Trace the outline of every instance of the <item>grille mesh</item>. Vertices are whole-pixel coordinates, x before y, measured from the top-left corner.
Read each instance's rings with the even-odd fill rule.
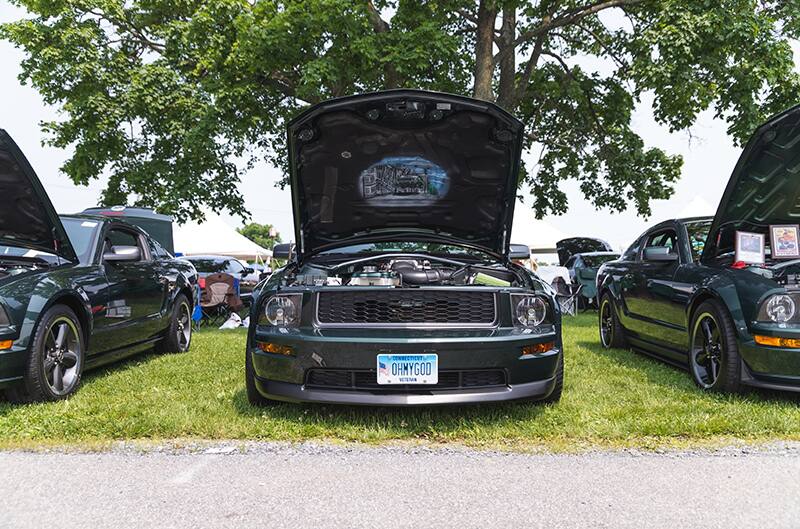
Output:
[[[454,389],[502,386],[506,385],[506,376],[505,371],[498,369],[488,370],[440,371],[438,377],[438,383],[434,385],[377,385],[377,376],[375,370],[345,370],[323,369],[312,369],[307,372],[306,385],[310,387],[317,387],[333,389],[355,390],[418,391],[441,389]]]
[[[323,324],[465,324],[488,325],[495,321],[495,297],[493,292],[454,290],[375,290],[345,290],[320,292],[318,299],[318,321]]]

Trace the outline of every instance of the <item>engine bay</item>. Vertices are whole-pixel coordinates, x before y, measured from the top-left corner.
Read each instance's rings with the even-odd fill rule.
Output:
[[[29,262],[21,262],[12,260],[6,261],[0,260],[0,279],[21,274],[23,273],[41,268],[46,268],[47,265]]]
[[[285,286],[373,286],[407,288],[430,286],[463,286],[470,285],[503,287],[522,286],[526,283],[517,273],[499,264],[481,264],[467,263],[417,254],[402,255],[401,254],[359,259],[331,266],[308,264],[295,271],[290,271],[284,277]]]

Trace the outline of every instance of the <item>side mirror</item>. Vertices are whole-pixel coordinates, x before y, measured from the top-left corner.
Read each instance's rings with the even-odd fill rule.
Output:
[[[103,253],[103,260],[109,262],[126,262],[139,261],[141,258],[141,250],[136,246],[113,246],[111,252]]]
[[[275,244],[271,252],[273,253],[272,257],[277,259],[284,260],[290,260],[292,256],[294,248],[294,244],[291,243]]]
[[[678,260],[678,253],[673,253],[669,247],[649,247],[644,250],[644,261],[661,262],[674,262]]]
[[[531,258],[531,254],[530,249],[527,245],[519,244],[510,244],[509,254],[509,258],[512,259],[522,260]]]

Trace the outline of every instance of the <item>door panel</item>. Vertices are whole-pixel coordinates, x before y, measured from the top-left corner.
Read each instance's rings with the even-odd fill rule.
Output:
[[[678,279],[681,266],[680,257],[677,232],[673,227],[656,232],[648,237],[636,266],[632,267],[627,278],[628,289],[626,299],[628,309],[630,313],[630,328],[642,339],[677,351],[669,356],[676,360],[682,360],[686,346],[686,332],[685,309],[691,290],[691,285],[681,283]],[[679,258],[675,261],[645,261],[642,257],[644,249],[649,247],[665,247],[673,249]]]
[[[139,261],[105,262],[101,264],[107,283],[105,309],[96,319],[95,347],[97,352],[105,352],[148,340],[160,331],[160,320],[164,286],[160,279],[157,267],[149,259],[149,251],[144,246],[144,239],[137,233],[113,228],[107,233],[103,244],[107,247],[112,245],[111,241],[125,245],[134,244],[141,247],[142,257]]]

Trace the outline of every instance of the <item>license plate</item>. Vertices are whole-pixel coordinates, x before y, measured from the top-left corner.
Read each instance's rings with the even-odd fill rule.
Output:
[[[378,354],[377,359],[377,383],[382,385],[401,384],[438,384],[438,354],[411,354],[407,355],[391,354]]]

